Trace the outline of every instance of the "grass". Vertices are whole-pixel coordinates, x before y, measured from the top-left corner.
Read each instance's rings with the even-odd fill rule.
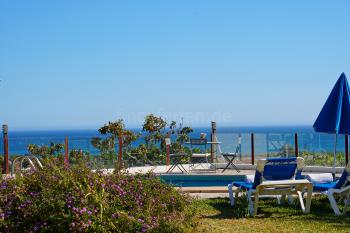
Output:
[[[303,214],[296,200],[292,205],[279,206],[274,199],[261,201],[258,211],[258,215],[254,218],[247,216],[247,204],[245,199],[239,199],[236,207],[231,207],[228,198],[222,198],[201,200],[197,200],[196,204],[198,216],[194,232],[208,232],[212,233],[219,232],[282,232],[286,233],[291,232],[343,232],[350,232],[350,215],[342,216],[335,216],[330,206],[327,198],[318,197],[313,199],[310,214]]]

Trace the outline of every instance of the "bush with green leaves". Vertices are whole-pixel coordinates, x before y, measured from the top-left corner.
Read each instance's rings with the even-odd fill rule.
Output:
[[[334,154],[330,152],[314,152],[302,151],[299,155],[305,159],[305,163],[306,165],[317,166],[333,166],[334,162]],[[339,151],[336,155],[336,166],[340,166],[341,167],[345,166],[345,154]]]
[[[0,155],[0,167],[1,173],[3,171],[4,161],[4,156],[2,155]]]
[[[100,151],[100,155],[102,159],[112,161],[116,159],[117,155],[116,150],[116,146],[119,142],[118,139],[121,138],[123,146],[123,151],[128,150],[132,142],[133,142],[140,136],[129,129],[128,131],[125,127],[124,121],[121,119],[118,120],[113,122],[109,122],[103,126],[97,131],[104,137],[94,137],[91,141],[92,145]]]
[[[146,157],[148,161],[151,161],[156,164],[164,164],[166,157],[166,151],[165,138],[169,137],[173,139],[171,146],[171,153],[189,153],[189,151],[185,146],[184,148],[184,143],[189,140],[189,134],[193,132],[193,129],[189,127],[183,127],[183,124],[177,124],[174,120],[168,123],[160,116],[156,116],[152,114],[148,114],[145,118],[142,129],[145,134],[146,134],[144,138],[145,142],[146,152]],[[136,148],[137,151],[141,148]],[[140,155],[144,158],[143,154]]]
[[[64,146],[63,144],[50,142],[50,145],[41,145],[29,144],[27,147],[28,150],[30,154],[44,158],[56,156],[62,156],[62,152],[64,148]]]
[[[90,162],[91,158],[90,153],[88,152],[86,152],[80,149],[74,149],[69,151],[69,163],[72,164],[86,163]]]
[[[172,187],[162,182],[152,174],[142,175],[135,175],[116,173],[107,175],[101,171],[93,172],[87,167],[81,164],[74,166],[63,166],[54,159],[46,160],[45,169],[32,171],[16,178],[0,180],[0,232],[7,232],[184,232],[191,226],[195,211],[192,206],[192,200],[187,196],[180,193]]]

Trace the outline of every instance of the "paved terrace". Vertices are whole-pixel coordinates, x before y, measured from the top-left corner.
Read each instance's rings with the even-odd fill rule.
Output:
[[[224,163],[215,163],[216,169],[211,171],[206,171],[204,168],[206,167],[200,167],[200,165],[196,171],[190,171],[190,164],[182,164],[187,171],[187,173],[183,173],[176,167],[170,174],[198,175],[247,175],[251,175],[255,174],[256,165],[247,164],[235,164],[240,170],[239,174],[235,169],[230,168],[223,172],[223,168],[227,165]],[[149,166],[131,167],[125,170],[131,174],[139,173],[144,174],[150,172],[157,174],[168,174],[167,172],[171,166],[162,165],[154,166]],[[303,170],[305,174],[310,173],[332,173],[333,169],[332,167],[318,166],[305,166]],[[343,171],[345,167],[336,167],[335,170],[337,175],[340,175]],[[203,168],[203,171],[200,171],[201,168]]]

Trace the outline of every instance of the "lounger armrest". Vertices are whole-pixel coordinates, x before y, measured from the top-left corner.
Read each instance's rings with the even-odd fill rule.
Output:
[[[301,190],[305,188],[309,188],[313,189],[313,185],[310,181],[306,180],[285,180],[281,181],[268,181],[264,182],[256,187],[257,192],[267,193],[276,194],[284,192],[282,191],[283,189],[288,190],[292,188],[293,189]]]
[[[289,185],[306,184],[311,184],[311,182],[305,179],[301,179],[303,180],[286,180],[270,181],[264,181],[258,186],[270,186],[277,185],[275,186],[280,185]]]

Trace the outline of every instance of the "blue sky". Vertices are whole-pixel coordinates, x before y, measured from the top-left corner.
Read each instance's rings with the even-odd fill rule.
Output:
[[[245,125],[279,125],[312,124],[336,81],[343,71],[350,77],[350,1],[343,0],[335,1],[312,0],[274,1],[203,1],[188,0],[168,1],[14,1],[0,1],[0,78],[4,80],[0,84],[0,123],[8,123],[12,129],[38,129],[95,128],[110,120],[124,118],[129,127],[139,126],[145,114],[154,113],[169,119],[181,120],[192,125],[209,125],[212,119],[220,125],[240,126]]]

